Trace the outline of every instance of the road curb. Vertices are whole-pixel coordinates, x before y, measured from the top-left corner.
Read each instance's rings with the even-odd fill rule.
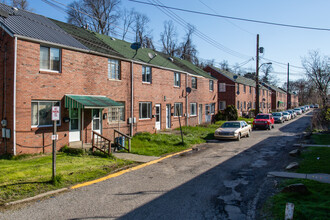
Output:
[[[140,169],[147,166],[157,163],[165,159],[170,158],[174,156],[178,155],[192,151],[192,148],[186,150],[171,154],[160,158],[146,163],[120,171],[115,173],[110,174],[104,177],[94,180],[79,184],[70,187],[70,189],[75,189],[90,185],[107,180],[108,179],[114,178],[129,172]]]
[[[5,203],[4,206],[8,206],[15,205],[22,203],[27,202],[34,200],[41,199],[41,198],[55,194],[69,190],[69,188],[61,188],[61,189],[50,191],[49,191],[45,193],[40,194],[33,197],[28,198],[24,199],[11,202]]]

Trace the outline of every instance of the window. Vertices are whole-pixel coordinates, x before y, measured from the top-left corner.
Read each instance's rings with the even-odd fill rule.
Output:
[[[32,101],[31,104],[31,126],[35,127],[44,126],[51,126],[53,125],[53,121],[51,119],[52,106],[60,106],[60,102],[58,101]],[[60,121],[58,121],[58,125],[60,125]]]
[[[238,100],[237,103],[237,109],[239,109],[240,105],[239,106],[240,102]]]
[[[265,94],[265,90],[263,88],[263,97]]]
[[[183,108],[183,104],[181,103],[174,103],[174,116],[182,116]]]
[[[211,106],[211,114],[214,114],[215,112],[215,103],[212,103]]]
[[[125,105],[123,102],[124,106],[116,106],[108,108],[108,122],[110,123],[112,122],[125,121]]]
[[[108,59],[108,77],[109,79],[113,79],[120,80],[121,79],[120,70],[119,60],[112,59]]]
[[[244,109],[246,109],[246,101],[244,101]]]
[[[60,49],[58,48],[53,48],[42,46],[40,46],[40,69],[42,70],[55,71],[60,72],[61,64],[61,56]]]
[[[197,77],[192,77],[191,82],[191,87],[195,89],[197,89]]]
[[[246,93],[246,85],[243,85],[243,92]]]
[[[151,67],[147,66],[142,66],[142,82],[151,83],[152,76]]]
[[[237,82],[237,94],[239,94],[240,88],[239,89],[239,84]]]
[[[212,91],[214,90],[214,81],[213,80],[209,80],[209,90]]]
[[[140,102],[139,105],[139,118],[142,119],[151,119],[151,102]]]
[[[226,92],[226,83],[219,83],[219,92]]]
[[[180,87],[181,85],[181,78],[180,73],[178,73],[174,72],[174,86]]]
[[[219,110],[224,110],[226,107],[226,102],[224,101],[219,101]]]
[[[190,103],[190,115],[192,116],[196,116],[197,114],[197,103]]]
[[[249,86],[249,91],[250,95],[252,91],[252,87],[250,86]]]

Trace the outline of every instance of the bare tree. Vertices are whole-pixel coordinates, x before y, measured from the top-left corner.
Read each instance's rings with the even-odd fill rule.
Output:
[[[135,41],[141,43],[141,46],[147,48],[155,49],[153,43],[153,42],[151,34],[151,30],[149,30],[148,24],[150,21],[150,19],[144,14],[143,14],[136,12],[134,18],[134,24],[132,27],[132,29],[135,33]]]
[[[128,32],[131,27],[132,29],[132,25],[134,24],[135,13],[134,9],[129,10],[129,11],[126,9],[125,8],[122,12],[122,16],[121,16],[123,24],[123,27],[122,40],[125,40],[126,35]]]
[[[226,60],[224,60],[219,63],[220,65],[220,69],[228,71],[230,70],[228,61]]]
[[[162,51],[163,52],[168,55],[170,56],[174,56],[177,50],[177,37],[176,39],[177,33],[175,27],[172,21],[170,20],[164,22],[164,32],[161,33],[160,36],[161,41],[163,46]]]
[[[120,0],[78,0],[73,2],[69,5],[70,9],[67,11],[68,15],[68,23],[70,23],[79,26],[84,26],[89,25],[93,31],[103,34],[107,35],[111,34],[115,34],[115,27],[118,22],[119,16],[118,10],[119,8]]]
[[[330,61],[329,57],[325,56],[321,56],[320,52],[315,50],[316,51],[310,51],[307,57],[302,58],[302,64],[305,69],[307,77],[313,82],[320,95],[322,99],[323,107],[326,107],[328,98],[328,93],[330,85]]]
[[[26,0],[11,0],[11,5],[14,7],[19,8],[17,9],[29,10],[28,1]]]
[[[274,76],[270,73],[273,72],[273,67],[270,65],[264,65],[261,67],[261,71],[265,74],[264,75],[261,79],[261,82],[267,83],[268,84],[277,86],[278,81],[276,77],[272,77]]]
[[[184,41],[182,42],[178,48],[177,55],[183,59],[191,62],[195,64],[198,64],[197,51],[196,47],[192,42],[192,34],[193,34],[195,30],[194,26],[190,25],[189,26],[185,36]]]

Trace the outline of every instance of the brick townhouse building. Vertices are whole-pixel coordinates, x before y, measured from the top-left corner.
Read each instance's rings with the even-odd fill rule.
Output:
[[[223,110],[229,105],[235,105],[238,110],[239,117],[240,116],[248,115],[250,110],[255,109],[256,105],[256,82],[253,80],[224,70],[211,66],[207,66],[204,70],[209,73],[218,80],[218,104],[219,110]],[[261,85],[259,94],[260,110],[262,112],[270,112],[271,104],[271,95],[270,90]]]
[[[274,112],[282,111],[287,109],[287,93],[281,89],[276,86],[268,84],[263,83],[264,86],[271,90],[272,101],[271,102],[271,110]]]
[[[291,109],[299,106],[299,104],[298,95],[297,95],[292,92],[287,92],[285,89],[279,88],[287,94],[287,109]]]
[[[0,81],[4,90],[0,92],[2,123],[0,146],[0,154],[9,153],[13,154],[50,152],[52,130],[51,111],[52,106],[60,106],[60,121],[57,121],[58,139],[57,148],[77,142],[90,143],[93,130],[113,140],[113,130],[117,129],[126,134],[133,135],[137,132],[155,132],[159,130],[175,128],[179,126],[179,116],[183,125],[194,125],[210,121],[210,117],[217,107],[217,80],[191,64],[176,58],[167,58],[150,49],[144,48],[133,50],[130,43],[96,33],[22,10],[17,10],[0,3],[0,27],[1,35],[0,42],[1,48]]]

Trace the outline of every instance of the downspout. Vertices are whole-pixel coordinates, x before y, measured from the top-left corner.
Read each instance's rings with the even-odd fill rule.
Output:
[[[13,154],[16,155],[16,80],[17,62],[17,37],[15,37],[14,60],[14,77],[13,100]]]
[[[186,77],[185,82],[185,100],[186,104],[185,102],[186,108],[186,126],[189,126],[188,121],[188,96],[187,91],[188,81],[187,83],[188,79],[188,74],[184,74],[186,75],[185,79]]]
[[[134,118],[134,92],[133,87],[134,89],[133,85],[134,79],[133,81],[134,75],[134,70],[133,72],[134,63],[135,62],[131,61],[131,117],[130,130],[130,134],[131,138],[133,136],[133,132]],[[132,146],[129,146],[129,150],[131,147]]]

